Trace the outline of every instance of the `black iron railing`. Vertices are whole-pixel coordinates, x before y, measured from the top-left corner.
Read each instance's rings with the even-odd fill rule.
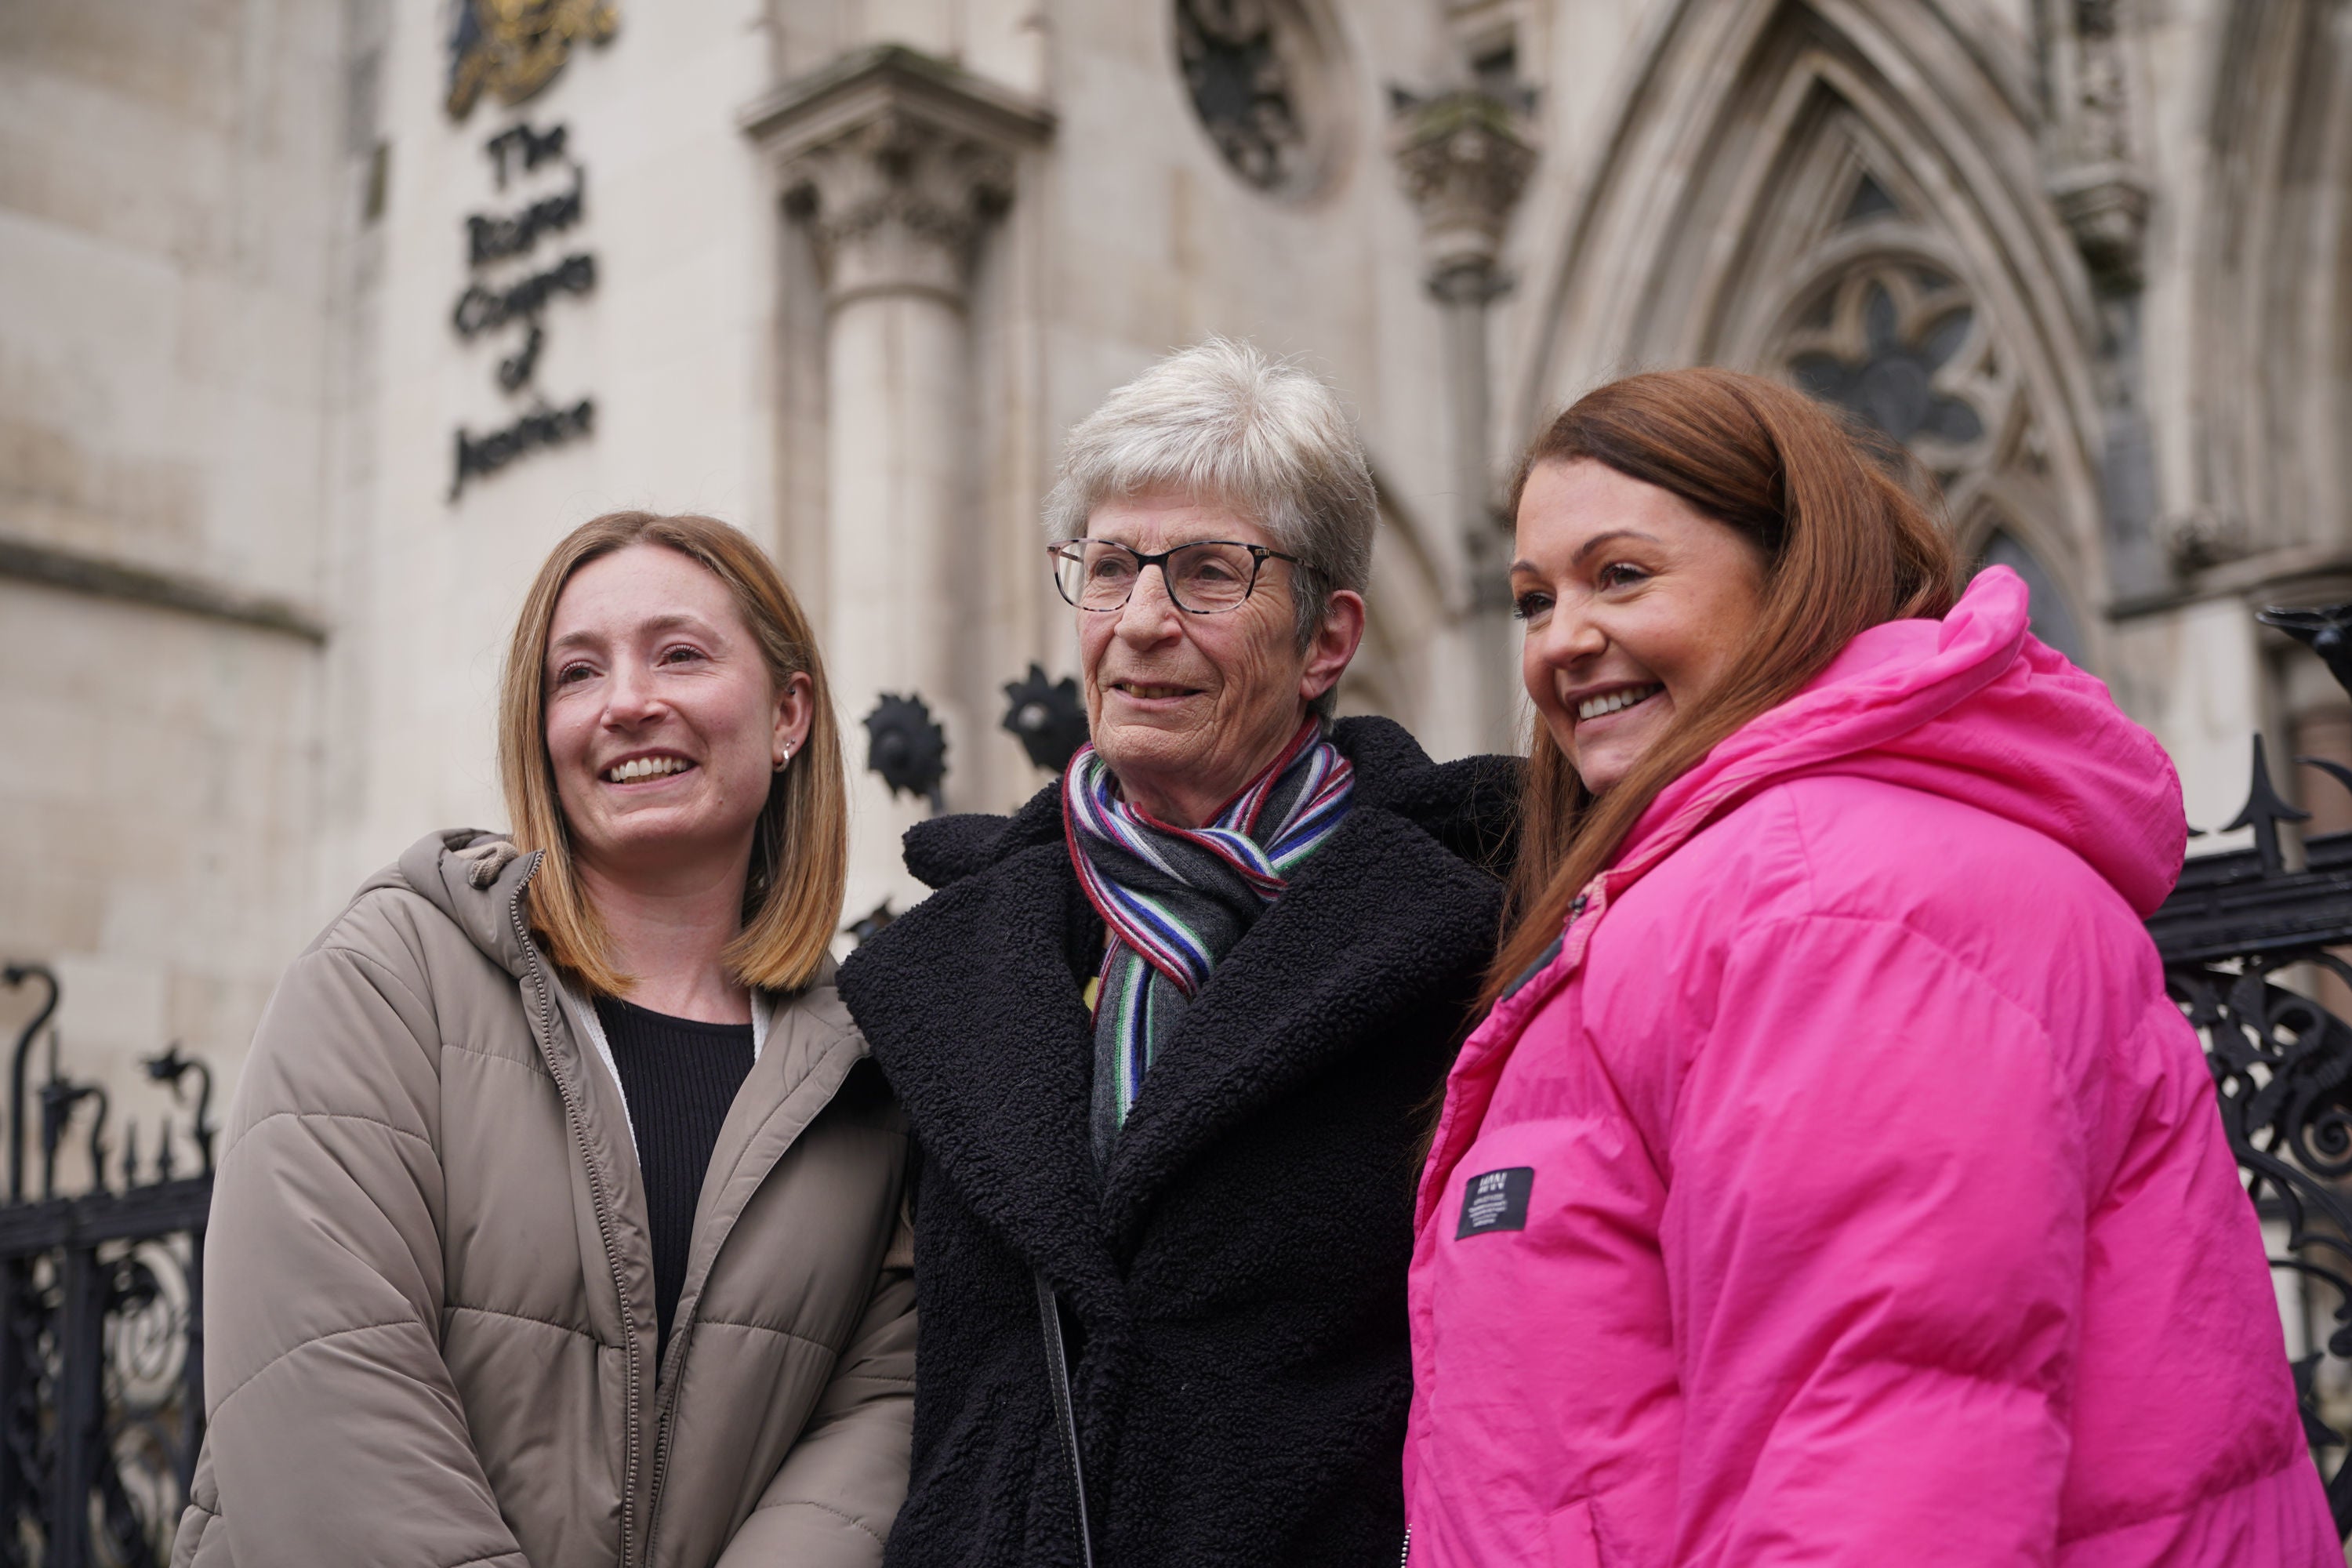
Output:
[[[2310,820],[2275,790],[2261,739],[2255,737],[2248,803],[2225,830],[2252,828],[2253,847],[2191,858],[2174,893],[2147,922],[2165,963],[2168,990],[2202,1037],[2227,1137],[2263,1225],[2281,1284],[2305,1433],[2321,1468],[2339,1532],[2352,1537],[2352,1465],[2344,1462],[2352,1420],[2352,1029],[2319,999],[2338,981],[2340,996],[2352,997],[2352,967],[2336,951],[2352,945],[2352,831],[2305,837],[2295,864],[2288,826]],[[2318,759],[2297,759],[2339,784],[2352,788],[2352,772]]]
[[[210,1069],[173,1047],[142,1064],[150,1078],[171,1088],[178,1110],[158,1127],[152,1159],[142,1160],[136,1126],[124,1125],[119,1159],[109,1142],[110,1103],[103,1086],[69,1079],[59,1071],[57,1031],[47,1027],[60,996],[56,976],[37,964],[9,964],[0,975],[11,989],[37,984],[47,994],[16,1041],[10,1068],[8,1202],[0,1207],[0,1565],[44,1564],[46,1568],[142,1568],[166,1561],[203,1436],[202,1296],[203,1240],[214,1174]],[[39,1195],[26,1191],[27,1067],[46,1028],[48,1047],[46,1079],[30,1092],[38,1108]],[[78,1151],[87,1165],[73,1193],[58,1191],[59,1156]]]

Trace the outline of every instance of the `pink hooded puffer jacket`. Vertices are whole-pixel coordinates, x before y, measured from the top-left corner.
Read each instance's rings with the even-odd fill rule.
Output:
[[[2157,742],[2116,710],[2104,687],[2029,637],[2025,586],[2000,568],[1979,576],[1948,619],[1895,622],[1863,633],[1806,690],[1731,737],[1653,803],[1549,957],[1497,1005],[1460,1054],[1419,1198],[1410,1297],[1416,1386],[1405,1463],[1411,1568],[1889,1568],[1915,1564],[2340,1568],[2344,1561],[2302,1433],[2257,1225],[2225,1143],[2198,1041],[2165,994],[2157,953],[2140,923],[2176,879],[2186,836],[2177,777]]]

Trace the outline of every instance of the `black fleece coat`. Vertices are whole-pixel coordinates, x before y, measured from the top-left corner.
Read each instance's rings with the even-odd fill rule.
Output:
[[[1094,1040],[1080,986],[1098,961],[1103,933],[1067,858],[1058,783],[1011,817],[941,817],[908,834],[908,868],[940,890],[863,946],[839,971],[838,987],[912,1121],[922,1156],[914,1206],[919,1331],[911,1492],[887,1542],[890,1568],[1033,1568],[1077,1563],[1073,1489],[1052,1411],[1034,1271],[1041,1268],[1063,1300],[1097,1564],[1104,1568],[1391,1564],[1402,1540],[1401,1456],[1411,1386],[1404,1289],[1416,1146],[1496,941],[1517,773],[1505,758],[1433,765],[1404,730],[1383,719],[1339,722],[1333,739],[1358,771],[1351,813],[1216,969],[1145,1079],[1107,1165],[1098,1169],[1087,1138]]]

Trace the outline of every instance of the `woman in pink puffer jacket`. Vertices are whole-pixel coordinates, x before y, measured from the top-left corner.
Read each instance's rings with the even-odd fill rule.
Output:
[[[1411,1568],[1761,1568],[1935,1564],[2340,1568],[2344,1559],[2302,1431],[2256,1222],[2222,1136],[2207,1070],[2140,922],[2174,883],[2186,837],[2179,787],[2165,753],[2091,679],[2031,637],[2023,583],[1995,568],[1954,603],[1943,536],[1815,405],[1771,384],[1717,371],[1635,376],[1588,395],[1537,443],[1515,500],[1526,684],[1538,711],[1516,929],[1497,963],[1496,1002],[1455,1066],[1420,1194],[1410,1294],[1416,1384],[1405,1463]]]

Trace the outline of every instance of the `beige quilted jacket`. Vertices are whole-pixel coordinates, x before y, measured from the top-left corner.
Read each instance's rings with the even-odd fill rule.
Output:
[[[698,1204],[688,1271],[664,1365],[655,1366],[656,1307],[645,1198],[621,1093],[525,929],[520,900],[537,860],[485,834],[430,837],[373,880],[287,973],[263,1020],[236,1097],[206,1240],[205,1369],[209,1432],[173,1556],[175,1568],[396,1563],[417,1568],[679,1568],[874,1565],[906,1489],[916,1340],[911,1258],[898,1223],[908,1152],[904,1124],[825,973],[801,995],[761,999],[758,1059],[725,1121]]]

